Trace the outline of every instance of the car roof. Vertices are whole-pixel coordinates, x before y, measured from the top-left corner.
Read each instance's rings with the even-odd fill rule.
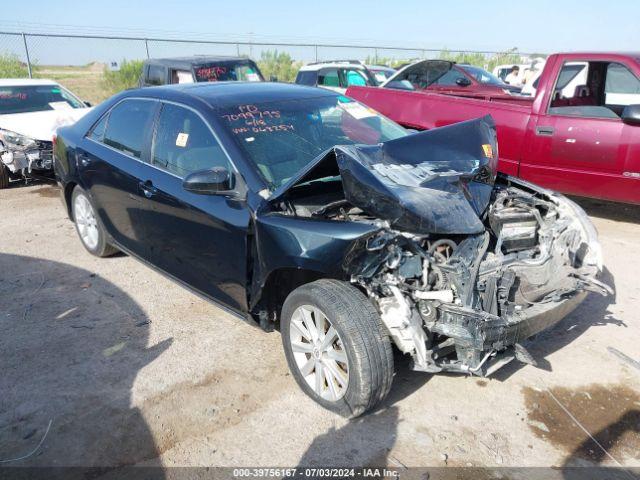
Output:
[[[394,68],[382,65],[366,65],[367,68],[371,70],[394,71],[392,72],[394,72],[397,70]]]
[[[51,80],[43,79],[27,79],[21,78],[19,79],[0,79],[0,87],[15,86],[26,86],[49,85],[60,85],[56,82]]]
[[[145,60],[145,64],[163,65],[169,67],[178,67],[189,68],[194,65],[227,61],[231,61],[242,62],[251,61],[249,58],[233,56],[215,56],[203,55],[201,56],[198,55],[194,56],[179,57],[163,58],[154,58]]]
[[[311,63],[303,66],[298,70],[303,71],[317,71],[324,68],[331,67],[343,67],[348,66],[357,69],[366,69],[367,67],[361,63],[352,61],[344,60],[346,61],[329,61],[327,62]]]
[[[179,101],[186,101],[197,99],[207,104],[213,108],[224,108],[244,104],[257,104],[265,102],[294,100],[306,98],[337,96],[335,92],[325,89],[292,84],[269,82],[245,82],[231,81],[229,82],[207,82],[187,84],[177,84],[154,87],[148,87],[128,91],[128,96],[147,96],[160,99]]]

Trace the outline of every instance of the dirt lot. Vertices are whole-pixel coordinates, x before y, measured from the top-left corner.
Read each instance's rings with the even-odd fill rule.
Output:
[[[358,465],[395,466],[553,466],[594,464],[640,466],[640,371],[611,352],[609,346],[640,361],[638,310],[640,306],[640,215],[639,208],[583,201],[600,232],[606,263],[604,280],[616,288],[616,296],[605,298],[593,294],[556,328],[539,336],[530,346],[541,368],[510,364],[490,379],[412,373],[401,357],[391,396],[378,412],[350,422],[325,411],[301,393],[287,369],[278,333],[265,333],[214,307],[124,254],[108,259],[96,259],[84,251],[53,187],[38,185],[0,190],[0,461],[27,455],[47,436],[34,454],[10,465],[61,466],[184,465],[231,466]]]

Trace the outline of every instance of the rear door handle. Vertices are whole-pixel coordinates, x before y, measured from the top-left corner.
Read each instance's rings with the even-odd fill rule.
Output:
[[[554,127],[548,126],[537,126],[535,130],[536,134],[536,135],[543,136],[551,136],[553,135],[555,130]]]
[[[142,192],[146,198],[150,198],[154,196],[153,195],[157,193],[157,188],[154,187],[151,181],[147,180],[146,182],[141,182],[139,183],[139,187]]]

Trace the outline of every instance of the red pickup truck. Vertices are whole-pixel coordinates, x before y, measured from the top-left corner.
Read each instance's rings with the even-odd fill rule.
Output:
[[[551,54],[537,83],[535,95],[528,101],[509,102],[499,98],[476,99],[422,92],[368,87],[352,87],[347,90],[347,95],[373,108],[406,127],[422,130],[450,124],[491,114],[496,122],[500,147],[499,171],[569,194],[640,204],[640,54],[600,53]]]

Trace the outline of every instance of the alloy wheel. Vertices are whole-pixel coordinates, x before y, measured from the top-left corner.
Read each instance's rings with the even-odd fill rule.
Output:
[[[291,318],[289,340],[297,367],[305,380],[315,393],[325,400],[336,401],[343,397],[347,390],[349,379],[349,365],[347,355],[340,336],[327,317],[319,308],[309,305],[301,305],[294,312]]]
[[[75,197],[73,211],[79,234],[83,242],[88,249],[93,250],[97,248],[99,241],[99,232],[96,217],[93,208],[85,195],[82,194]]]

